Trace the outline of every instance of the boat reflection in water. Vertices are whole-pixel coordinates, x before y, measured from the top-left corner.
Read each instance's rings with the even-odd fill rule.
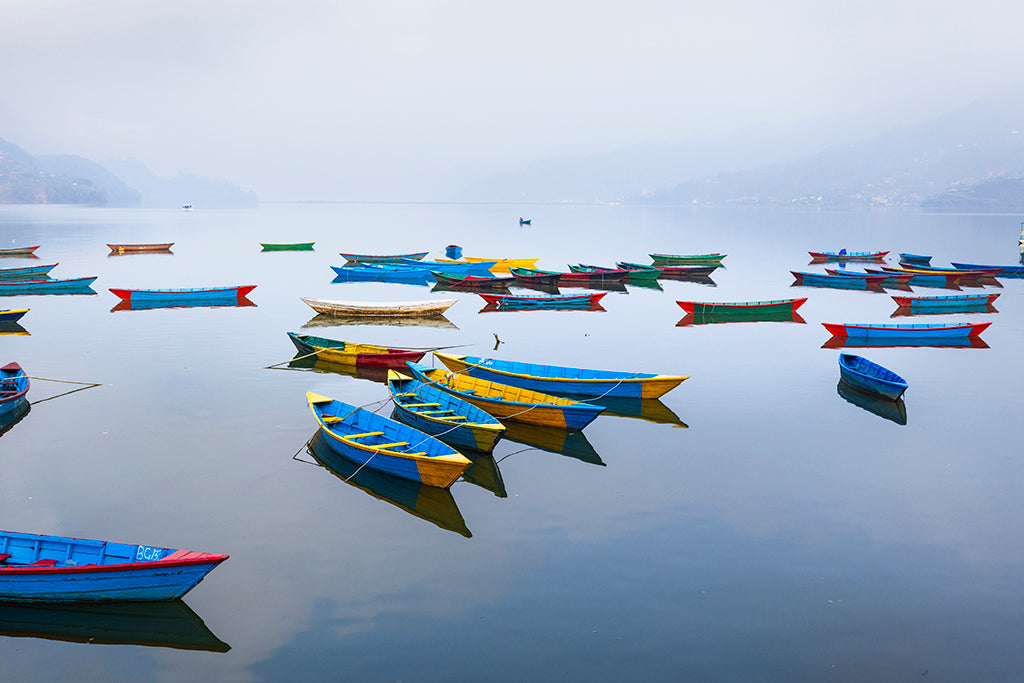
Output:
[[[893,318],[907,316],[932,315],[946,315],[966,313],[966,314],[987,313],[997,313],[998,311],[992,304],[978,304],[969,306],[950,306],[946,307],[934,306],[927,309],[920,309],[916,310],[908,307],[900,307],[890,315]]]
[[[837,388],[838,394],[847,401],[873,414],[901,425],[907,425],[907,415],[905,403],[902,396],[895,400],[884,397],[878,394],[864,391],[840,379]]]
[[[122,300],[112,308],[110,312],[159,309],[204,308],[228,308],[255,307],[256,303],[243,296],[230,303],[198,303],[190,304],[187,299],[176,300],[172,302],[166,300],[138,301]]]
[[[979,337],[951,338],[938,338],[934,339],[924,338],[880,339],[873,339],[869,341],[862,339],[833,336],[823,344],[822,348],[838,349],[843,348],[876,348],[909,347],[960,348],[968,348],[989,349],[989,345]]]
[[[415,516],[430,522],[443,529],[457,533],[468,538],[472,536],[449,489],[421,484],[361,466],[334,452],[325,442],[319,429],[307,444],[307,451],[318,463],[345,483],[361,490],[376,498],[389,503]]]
[[[30,411],[30,404],[27,398],[21,397],[14,406],[7,409],[0,413],[0,437],[10,430],[24,418]]]
[[[480,451],[474,449],[460,448],[459,452],[473,463],[462,474],[462,479],[493,493],[496,497],[507,498],[507,492],[497,462],[492,453]]]
[[[511,420],[504,422],[506,430],[501,438],[549,452],[574,458],[595,465],[605,466],[605,464],[581,431],[571,431],[563,428],[530,424]]]
[[[375,366],[340,363],[322,360],[315,355],[304,354],[300,352],[288,364],[288,368],[311,370],[315,372],[345,375],[356,378],[386,384],[388,368]]]
[[[7,321],[4,322],[0,322],[0,335],[30,336],[27,330],[17,322]]]
[[[216,637],[206,626],[200,617],[180,599],[166,602],[132,602],[56,604],[0,603],[0,635],[11,637],[29,637],[92,644],[126,644],[224,653],[231,649],[229,645]]]
[[[384,326],[405,327],[410,326],[446,329],[460,329],[443,315],[407,317],[395,316],[367,316],[363,315],[353,316],[322,314],[317,314],[302,326],[303,329],[342,326]]]
[[[666,424],[682,428],[690,428],[672,410],[659,399],[620,398],[616,397],[587,397],[586,402],[605,407],[604,415],[612,415],[622,417],[640,419],[651,423]]]
[[[742,313],[698,313],[688,314],[678,322],[677,327],[709,324],[717,324],[747,322],[789,322],[801,324],[807,324],[797,311],[768,311],[759,313],[754,312]]]
[[[693,283],[713,287],[717,287],[716,283],[710,276],[704,275],[694,275],[668,274],[664,272],[657,278],[660,280],[668,280]],[[637,283],[629,283],[634,286]]]

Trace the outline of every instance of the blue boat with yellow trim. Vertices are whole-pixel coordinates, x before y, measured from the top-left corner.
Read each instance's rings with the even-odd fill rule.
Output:
[[[0,600],[30,602],[162,601],[180,598],[195,586],[213,569],[227,559],[227,555],[59,536],[0,531]]]
[[[307,400],[328,446],[337,453],[361,465],[422,484],[447,488],[458,479],[471,462],[457,451],[435,438],[412,427],[350,404],[311,392],[307,392]]]
[[[469,356],[457,356],[436,352],[435,356],[453,372],[509,385],[552,394],[563,394],[575,396],[603,396],[625,398],[658,398],[676,387],[689,377],[643,373],[583,369]]]

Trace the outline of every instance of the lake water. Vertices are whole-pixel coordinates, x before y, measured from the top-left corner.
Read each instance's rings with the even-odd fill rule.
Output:
[[[808,250],[888,250],[935,255],[932,262],[1018,263],[1018,217],[885,212],[845,214],[593,206],[282,204],[235,212],[0,207],[0,246],[39,244],[38,261],[1,259],[0,267],[59,262],[53,277],[99,276],[91,296],[3,296],[0,308],[32,308],[20,323],[28,334],[0,334],[0,362],[18,361],[32,377],[100,383],[98,387],[44,401],[78,386],[35,379],[30,412],[0,437],[0,519],[5,529],[226,553],[232,556],[184,598],[188,608],[165,618],[195,650],[145,644],[105,644],[95,617],[0,612],[0,659],[6,680],[48,680],[73,675],[88,680],[823,680],[1015,680],[1024,667],[1019,637],[1024,621],[1024,503],[1019,445],[1024,327],[1024,279],[962,292],[999,292],[995,313],[893,319],[892,294],[792,286],[791,270],[810,270]],[[304,396],[309,390],[375,409],[388,393],[382,383],[286,365],[295,354],[287,331],[393,346],[460,347],[456,352],[561,365],[691,375],[640,418],[604,414],[577,436],[525,434],[505,440],[447,493],[375,490],[315,464],[306,446],[317,430]],[[563,269],[567,263],[649,262],[648,252],[729,254],[710,284],[664,280],[661,288],[608,292],[601,311],[483,312],[479,296],[401,284],[332,284],[339,251],[384,253],[428,250],[437,258],[453,242],[471,256],[540,257],[539,268]],[[904,416],[871,411],[839,395],[837,355],[821,322],[931,322],[992,321],[981,348],[854,348],[909,380]],[[458,299],[445,326],[306,326],[315,316],[302,297],[350,300]],[[223,286],[254,283],[253,306],[116,311],[112,288]],[[746,301],[808,296],[799,313],[805,321],[676,326],[684,316],[675,300]],[[108,256],[107,242],[175,242],[172,255]],[[315,252],[261,253],[258,242],[316,241]],[[156,639],[127,616],[128,642]],[[915,287],[915,296],[957,293]]]

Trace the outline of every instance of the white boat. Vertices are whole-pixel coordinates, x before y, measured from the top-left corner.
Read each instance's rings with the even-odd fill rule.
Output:
[[[396,316],[436,316],[441,315],[449,308],[459,300],[457,299],[395,302],[365,302],[324,300],[299,297],[309,306],[318,313],[330,315],[349,316],[358,315],[387,317]]]

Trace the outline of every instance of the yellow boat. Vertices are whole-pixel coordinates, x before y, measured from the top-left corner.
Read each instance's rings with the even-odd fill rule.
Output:
[[[493,273],[511,273],[510,268],[514,267],[521,268],[535,268],[537,262],[540,258],[492,258],[470,257],[465,257],[461,260],[437,259],[437,263],[466,263],[497,262],[489,269]]]

